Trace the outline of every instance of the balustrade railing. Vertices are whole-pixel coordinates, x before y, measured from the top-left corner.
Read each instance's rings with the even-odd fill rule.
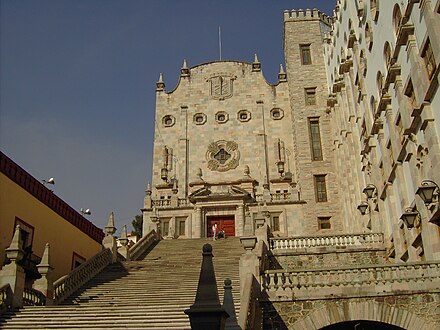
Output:
[[[158,208],[165,207],[170,207],[171,205],[171,199],[154,199],[156,200],[152,200],[152,205]]]
[[[287,201],[291,199],[291,193],[286,193],[282,192],[284,193],[271,193],[271,202],[283,201]],[[255,200],[258,202],[262,202],[263,200],[263,194],[255,194]]]
[[[155,242],[159,240],[159,237],[154,229],[148,233],[148,234],[144,236],[135,244],[130,248],[129,253],[129,260],[137,260],[140,256],[143,253]]]
[[[417,263],[393,264],[327,268],[317,269],[306,269],[286,271],[287,270],[270,270],[265,272],[261,277],[261,284],[263,289],[272,297],[290,297],[290,299],[301,297],[319,297],[336,295],[343,292],[345,296],[349,295],[349,289],[353,287],[352,294],[381,293],[395,291],[405,291],[429,289],[433,287],[438,287],[440,280],[440,263],[432,262],[423,263],[419,262]]]
[[[24,288],[23,295],[23,305],[28,306],[44,306],[46,303],[46,299],[45,295],[41,292],[37,290],[30,288]]]
[[[12,290],[9,284],[4,284],[0,289],[0,314],[12,308],[13,294]]]
[[[107,248],[103,250],[87,261],[76,268],[71,272],[65,276],[61,278],[54,283],[54,303],[57,304],[61,302],[76,290],[96,275],[103,269],[112,262],[112,254],[111,250]]]
[[[270,248],[273,250],[280,250],[304,248],[319,247],[329,247],[333,246],[337,247],[356,246],[362,246],[376,244],[381,244],[384,242],[382,233],[363,233],[359,234],[352,234],[334,235],[297,237],[279,238],[270,238]]]

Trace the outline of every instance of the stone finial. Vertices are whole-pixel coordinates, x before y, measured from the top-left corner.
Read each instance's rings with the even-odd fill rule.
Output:
[[[164,81],[163,80],[163,74],[161,73],[160,72],[159,79],[156,83],[156,91],[164,91],[165,85]]]
[[[287,74],[285,72],[282,64],[280,64],[280,70],[278,74],[278,81],[281,82],[286,82],[287,80]]]
[[[152,192],[151,189],[150,182],[148,182],[146,188],[146,195],[151,196]]]
[[[41,274],[41,278],[36,280],[33,285],[33,288],[41,292],[45,295],[46,299],[46,305],[53,305],[53,293],[54,289],[53,284],[53,279],[51,274],[54,268],[51,266],[50,249],[50,244],[46,243],[42,258],[40,264],[37,265],[38,272]]]
[[[250,169],[248,165],[245,165],[244,168],[244,172],[243,170],[244,177],[249,178],[250,176]]]
[[[122,246],[126,246],[128,244],[127,231],[126,225],[125,224],[122,228],[121,237],[120,235],[119,242],[120,242]]]
[[[254,62],[252,64],[252,70],[253,72],[257,72],[261,71],[261,64],[258,59],[257,54],[254,54]]]
[[[237,318],[235,310],[234,302],[232,292],[232,281],[228,278],[224,280],[224,292],[223,307],[225,310],[229,315],[225,323],[225,330],[239,330],[242,328],[240,327],[239,327]]]
[[[218,294],[214,269],[213,262],[212,246],[209,244],[204,244],[202,256],[203,256],[199,279],[196,296],[194,303],[190,308],[184,311],[189,317],[191,325],[191,329],[195,330],[214,329],[224,329],[226,318],[230,316],[220,304]]]
[[[177,194],[178,192],[178,188],[177,179],[174,178],[172,181],[173,181],[173,186],[172,190],[173,194]]]
[[[5,250],[7,258],[13,262],[18,262],[23,259],[24,255],[23,247],[23,243],[21,237],[21,229],[19,224],[15,228],[14,234],[9,247]]]
[[[186,59],[184,59],[182,68],[181,69],[181,77],[188,77],[190,74],[190,72],[187,66]]]
[[[110,236],[114,234],[116,232],[116,228],[114,224],[114,214],[112,211],[109,215],[107,226],[105,226],[105,232],[106,236]]]
[[[200,168],[198,168],[196,172],[197,181],[201,182],[200,181],[204,182],[203,181],[202,175],[203,177],[202,169]]]

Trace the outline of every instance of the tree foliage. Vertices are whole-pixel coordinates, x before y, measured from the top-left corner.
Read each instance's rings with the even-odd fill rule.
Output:
[[[132,225],[133,229],[131,233],[131,234],[138,237],[138,239],[142,237],[142,233],[143,217],[142,215],[136,215],[134,219],[132,221]]]

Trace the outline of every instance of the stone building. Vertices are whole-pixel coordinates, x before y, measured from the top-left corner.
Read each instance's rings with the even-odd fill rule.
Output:
[[[147,187],[143,211],[145,233],[157,228],[164,238],[191,238],[212,236],[211,225],[216,222],[230,236],[252,236],[263,223],[270,227],[269,254],[259,256],[268,262],[256,276],[262,289],[259,303],[263,312],[264,328],[315,329],[326,327],[355,326],[359,320],[366,320],[361,326],[395,325],[404,328],[436,328],[440,322],[440,298],[438,277],[440,250],[439,171],[434,169],[439,162],[439,98],[437,94],[440,51],[440,1],[338,0],[332,19],[318,10],[288,10],[284,12],[284,45],[286,70],[281,64],[277,85],[266,83],[257,55],[252,63],[233,61],[215,61],[188,68],[184,60],[178,85],[173,91],[166,91],[162,75],[157,83],[157,96],[152,185]]]

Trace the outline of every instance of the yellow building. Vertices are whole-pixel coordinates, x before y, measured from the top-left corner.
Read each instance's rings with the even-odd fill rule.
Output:
[[[54,269],[52,278],[56,279],[68,273],[74,268],[99,252],[102,248],[103,231],[89,221],[8,157],[0,151],[0,268],[5,263],[5,250],[10,244],[16,225],[20,225],[24,249],[26,254],[25,261],[22,262],[26,272],[27,281],[34,279],[39,276],[35,266],[39,262],[47,242],[51,247],[51,263]]]

